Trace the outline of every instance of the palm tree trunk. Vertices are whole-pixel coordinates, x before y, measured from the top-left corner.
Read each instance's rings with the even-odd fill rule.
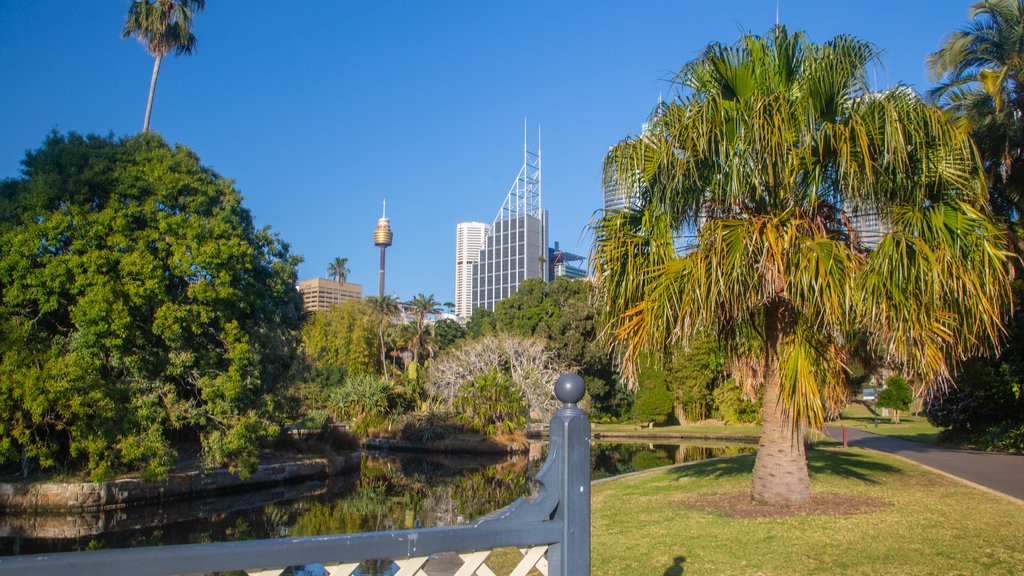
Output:
[[[161,64],[163,55],[158,53],[155,57],[150,86],[147,104],[144,122],[143,132],[149,132],[150,120],[155,93],[155,89]]]
[[[804,443],[803,425],[794,426],[789,415],[785,411],[780,396],[780,383],[776,373],[775,377],[766,382],[762,407],[762,426],[751,484],[751,496],[756,502],[796,504],[810,502],[809,478]]]
[[[804,426],[802,422],[794,423],[781,398],[781,383],[779,345],[784,335],[792,333],[792,309],[788,302],[769,305],[765,315],[765,363],[762,411],[762,426],[751,484],[751,496],[756,502],[793,504],[810,502],[809,478],[804,443]]]

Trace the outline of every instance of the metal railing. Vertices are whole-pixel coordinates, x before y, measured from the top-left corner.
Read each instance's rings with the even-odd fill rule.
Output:
[[[578,375],[564,374],[555,384],[556,397],[564,404],[551,419],[549,454],[536,479],[539,494],[531,500],[519,499],[510,506],[466,526],[206,544],[168,546],[0,558],[0,576],[74,575],[79,576],[158,576],[240,570],[254,576],[280,575],[287,567],[320,564],[330,576],[351,575],[362,560],[391,559],[399,566],[398,576],[421,576],[432,555],[457,552],[463,562],[454,574],[464,576],[495,574],[484,562],[492,549],[513,547],[524,554],[511,575],[526,575],[532,568],[550,576],[590,576],[590,424],[584,412],[576,404],[584,395],[584,383]]]

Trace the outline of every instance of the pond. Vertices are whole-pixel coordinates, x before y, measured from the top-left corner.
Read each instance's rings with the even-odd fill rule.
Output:
[[[105,549],[362,532],[464,524],[531,494],[533,481],[546,455],[546,445],[534,444],[529,455],[499,456],[430,455],[363,451],[360,472],[320,481],[298,483],[250,492],[70,516],[64,515],[0,516],[0,555],[34,554],[91,549]],[[671,464],[753,451],[755,446],[628,443],[594,443],[591,454],[593,480]]]

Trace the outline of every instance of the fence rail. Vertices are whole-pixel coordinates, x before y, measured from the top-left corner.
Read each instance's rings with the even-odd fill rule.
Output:
[[[426,576],[423,568],[434,554],[458,552],[462,562],[456,576],[491,575],[495,573],[484,563],[491,549],[511,547],[519,549],[524,555],[512,575],[526,574],[532,567],[549,576],[590,576],[590,424],[584,412],[575,405],[584,395],[584,383],[577,375],[565,374],[555,383],[555,395],[563,404],[551,420],[549,454],[536,479],[539,491],[533,500],[519,499],[510,506],[466,526],[192,545],[183,545],[0,558],[0,576],[72,575],[79,576],[160,576],[242,570],[253,576],[278,575],[290,566],[321,564],[331,576],[350,575],[361,560],[393,559],[399,567],[398,576]]]

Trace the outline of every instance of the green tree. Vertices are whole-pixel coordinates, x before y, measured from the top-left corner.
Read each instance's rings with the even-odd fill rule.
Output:
[[[148,132],[155,93],[156,84],[163,57],[173,51],[176,56],[192,54],[197,45],[197,40],[193,32],[193,14],[204,9],[206,0],[136,0],[130,5],[122,32],[122,38],[136,37],[154,58],[154,62],[144,122],[143,132]]]
[[[635,400],[633,408],[635,418],[642,423],[660,424],[666,421],[672,413],[673,405],[673,397],[667,386],[667,377],[665,371],[650,365],[646,365],[640,369],[638,376],[638,382]]]
[[[964,27],[948,35],[927,59],[927,68],[936,86],[928,92],[931,97],[960,121],[973,134],[983,161],[990,192],[990,203],[994,212],[1006,221],[1018,254],[1024,253],[1019,226],[1019,216],[1024,210],[1024,77],[1024,0],[980,0],[971,5],[968,16],[970,20]]]
[[[672,352],[671,362],[666,368],[668,375],[668,385],[673,394],[677,419],[681,422],[691,421],[695,422],[711,416],[715,406],[713,393],[725,375],[722,350],[714,339],[703,335],[698,335],[690,340],[687,347],[677,346]]]
[[[350,271],[347,267],[348,258],[336,257],[328,266],[327,271],[328,277],[336,281],[340,284],[344,284]]]
[[[52,134],[23,160],[23,178],[0,183],[0,407],[0,460],[31,461],[44,468],[87,466],[96,480],[136,466],[152,477],[166,472],[175,459],[173,440],[201,440],[210,465],[229,463],[243,472],[254,468],[260,440],[277,430],[272,411],[295,354],[302,317],[301,301],[294,287],[299,258],[288,253],[288,246],[267,229],[257,229],[232,182],[200,164],[199,157],[183,146],[170,147],[160,137],[146,134],[127,139]]]
[[[444,318],[434,323],[434,328],[435,342],[440,352],[451,347],[457,342],[467,336],[467,330],[456,321],[449,318]]]
[[[422,292],[412,299],[411,305],[416,321],[416,332],[413,342],[413,362],[419,362],[419,349],[423,341],[425,323],[428,317],[442,312],[441,305],[435,298],[433,294],[426,296]]]
[[[731,375],[752,394],[758,391],[763,399],[760,441],[750,493],[759,502],[805,503],[811,497],[803,439],[807,425],[822,426],[827,404],[843,394],[843,358],[855,334],[866,334],[873,353],[928,386],[947,380],[953,363],[992,347],[1001,334],[1000,318],[1008,303],[1008,254],[986,206],[987,194],[971,140],[906,86],[874,92],[867,83],[867,67],[878,59],[875,46],[843,35],[819,45],[778,25],[763,37],[745,33],[735,45],[710,44],[678,73],[679,96],[655,109],[648,131],[617,144],[606,158],[606,174],[637,193],[634,207],[601,215],[591,226],[596,238],[592,261],[611,330],[628,367],[643,350],[663,352],[666,345],[712,332],[720,336]],[[858,212],[878,214],[887,232],[870,252],[859,242],[853,215]],[[697,231],[693,245],[678,246],[678,239]]]
[[[490,311],[483,307],[478,307],[473,310],[471,317],[466,324],[467,332],[471,338],[478,338],[491,333],[495,332],[496,328],[495,316],[494,312]]]
[[[879,407],[893,410],[892,422],[896,424],[900,424],[900,412],[909,409],[913,399],[913,393],[909,384],[906,379],[898,375],[893,375],[886,379],[885,384],[885,388],[879,393],[875,404]]]
[[[545,313],[543,302],[546,294],[547,286],[543,278],[529,278],[521,282],[514,294],[498,302],[495,306],[494,314],[496,327],[500,330],[526,337],[535,334],[538,326],[542,320]]]

